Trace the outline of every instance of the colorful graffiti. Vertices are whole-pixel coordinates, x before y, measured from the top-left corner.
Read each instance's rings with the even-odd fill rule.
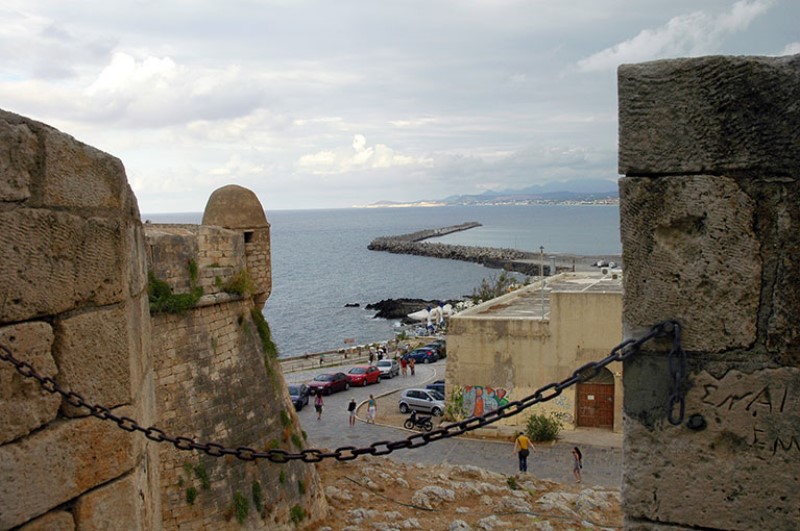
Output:
[[[494,410],[508,403],[508,391],[504,389],[498,388],[478,386],[465,386],[463,391],[464,403],[464,410],[468,416],[480,416],[486,413]]]

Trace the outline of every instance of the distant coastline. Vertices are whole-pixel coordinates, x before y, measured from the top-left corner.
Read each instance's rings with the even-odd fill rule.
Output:
[[[399,202],[382,202],[366,205],[353,205],[352,208],[368,209],[391,208],[418,208],[452,206],[529,206],[533,205],[586,206],[619,206],[619,197],[608,197],[600,199],[587,199],[583,200],[573,199],[513,199],[478,201],[450,202],[429,201],[409,202],[405,203]]]

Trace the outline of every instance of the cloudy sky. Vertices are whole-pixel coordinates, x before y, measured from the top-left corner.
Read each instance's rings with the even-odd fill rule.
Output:
[[[336,208],[385,200],[408,201],[584,178],[616,180],[616,67],[622,63],[711,54],[780,55],[800,53],[800,0],[205,0],[4,0],[0,7],[0,108],[40,120],[122,159],[142,213],[202,211],[211,191],[226,184],[236,183],[254,190],[267,210],[295,208]]]

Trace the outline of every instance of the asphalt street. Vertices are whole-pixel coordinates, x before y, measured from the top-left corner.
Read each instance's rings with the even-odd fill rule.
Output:
[[[427,365],[417,365],[415,377],[398,377],[365,387],[354,388],[325,397],[322,418],[317,420],[312,401],[298,413],[302,428],[308,435],[308,447],[334,449],[347,446],[363,447],[379,441],[394,441],[403,439],[415,433],[404,429],[381,425],[381,410],[377,416],[377,425],[364,423],[364,408],[359,408],[359,418],[354,427],[348,425],[347,405],[352,397],[359,404],[367,400],[370,394],[391,400],[391,396],[408,387],[423,387],[429,382],[443,378],[446,360]],[[617,488],[621,487],[622,463],[621,435],[599,430],[576,430],[562,433],[562,438],[557,443],[537,445],[529,460],[528,472],[534,477],[566,483],[573,482],[571,448],[578,444],[584,456],[583,483]],[[385,457],[400,462],[430,464],[440,463],[473,465],[507,475],[517,474],[517,460],[511,440],[479,439],[460,436],[436,441],[419,448],[398,450]],[[287,383],[307,382],[321,372],[347,372],[353,365],[285,374]]]

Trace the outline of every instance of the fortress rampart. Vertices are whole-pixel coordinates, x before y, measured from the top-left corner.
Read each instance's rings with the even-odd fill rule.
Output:
[[[111,414],[132,418],[142,426],[157,426],[169,434],[232,447],[303,449],[305,442],[276,360],[268,353],[269,333],[260,311],[271,290],[269,225],[256,195],[238,186],[224,187],[211,196],[202,225],[143,225],[121,161],[40,123],[0,110],[0,249],[0,345],[64,389],[78,394],[87,403],[109,406]],[[33,529],[241,529],[292,529],[298,517],[307,522],[325,514],[326,505],[314,466],[298,462],[282,465],[222,459],[176,449],[89,416],[87,410],[42,390],[37,381],[22,377],[9,362],[0,363],[0,530],[20,526]],[[148,291],[154,281],[164,283],[172,294],[196,293],[199,297],[180,313],[150,313]]]

